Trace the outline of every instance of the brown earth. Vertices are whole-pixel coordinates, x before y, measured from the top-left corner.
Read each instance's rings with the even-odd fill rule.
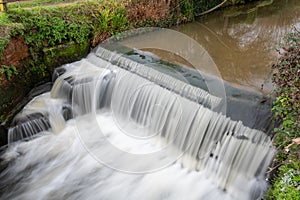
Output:
[[[3,59],[0,63],[2,65],[12,66],[16,66],[17,67],[21,65],[21,61],[29,56],[28,48],[26,44],[25,45],[24,37],[22,36],[17,36],[19,37],[12,38],[7,46],[4,51],[2,55]]]
[[[23,36],[19,36],[17,37],[11,38],[9,43],[3,52],[1,56],[2,56],[2,60],[1,58],[0,63],[1,69],[2,67],[3,66],[15,66],[17,70],[18,69],[23,67],[23,61],[29,57],[29,53],[27,45],[25,43],[24,38]],[[4,73],[0,73],[1,86],[2,85],[6,85],[4,84],[8,81],[7,78]]]

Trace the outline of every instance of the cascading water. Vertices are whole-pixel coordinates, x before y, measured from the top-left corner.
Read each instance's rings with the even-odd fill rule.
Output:
[[[232,121],[221,113],[216,112],[216,108],[222,103],[221,99],[199,88],[195,87],[102,48],[98,47],[95,52],[90,54],[87,58],[58,68],[53,76],[54,84],[51,92],[37,97],[26,106],[18,118],[29,116],[27,121],[21,121],[9,131],[10,144],[2,156],[2,164],[8,163],[8,167],[0,175],[1,199],[173,199],[226,199],[230,200],[258,199],[266,189],[265,172],[274,154],[270,138],[263,132],[246,127],[240,122]],[[43,136],[27,141],[15,141],[23,137],[32,137],[38,133]]]

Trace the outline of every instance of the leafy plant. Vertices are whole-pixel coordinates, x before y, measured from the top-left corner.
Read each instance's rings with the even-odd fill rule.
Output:
[[[287,163],[286,163],[280,167],[279,168],[278,170],[279,172],[275,180],[273,188],[269,194],[268,199],[285,200],[293,200],[298,198],[300,193],[300,175],[299,166],[300,168],[299,162],[295,161]]]
[[[58,10],[53,8],[48,8],[44,9],[38,8],[40,9],[24,10],[19,10],[10,14],[11,18],[24,24],[25,30],[25,41],[28,45],[33,47],[37,50],[44,47],[50,47],[55,46],[61,44],[65,42],[74,41],[80,43],[84,41],[88,36],[90,31],[89,27],[82,22],[68,19],[72,17],[66,15],[68,13],[63,13]],[[64,17],[67,19],[65,21]],[[66,16],[62,16],[65,14]]]
[[[292,141],[300,137],[300,79],[300,32],[296,29],[285,37],[285,41],[282,45],[282,48],[284,48],[285,52],[280,59],[277,64],[273,65],[273,81],[276,85],[276,97],[274,101],[272,110],[275,116],[280,123],[278,127],[274,129],[275,137],[274,143],[277,147],[279,151],[274,161],[276,166],[280,166],[274,179],[272,180],[273,186],[269,191],[267,195],[267,199],[282,199],[287,200],[298,199],[300,192],[299,182],[300,178],[300,166],[299,162],[300,158],[300,151],[299,144],[293,144]]]
[[[0,71],[1,74],[5,74],[8,80],[12,80],[11,79],[13,75],[17,75],[18,73],[18,72],[15,66],[10,66],[2,65]]]
[[[193,1],[181,1],[180,3],[180,7],[182,18],[183,16],[183,21],[190,21],[194,19],[194,8]]]

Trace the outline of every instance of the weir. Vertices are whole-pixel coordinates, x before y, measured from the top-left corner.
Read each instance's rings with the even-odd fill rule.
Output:
[[[266,188],[265,173],[275,153],[271,139],[264,132],[244,126],[242,122],[232,120],[220,111],[224,100],[206,91],[139,63],[99,46],[86,59],[59,67],[53,75],[54,84],[51,92],[37,97],[27,105],[18,117],[29,118],[9,130],[10,145],[1,158],[12,165],[1,173],[0,180],[2,198],[26,199],[30,198],[39,199],[51,198],[66,199],[212,199],[259,199]],[[172,159],[167,165],[157,167],[156,163],[148,163],[125,158],[120,151],[144,157],[155,152],[163,152],[155,160],[159,161]],[[97,153],[110,158],[107,162],[97,162]],[[31,136],[35,138],[38,133],[42,136],[29,141],[16,141],[21,138],[28,140]],[[118,151],[112,151],[109,145],[115,146]]]

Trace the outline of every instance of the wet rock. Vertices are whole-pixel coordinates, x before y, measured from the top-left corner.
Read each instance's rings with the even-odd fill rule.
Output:
[[[6,145],[8,141],[8,130],[2,125],[0,125],[0,147]]]

